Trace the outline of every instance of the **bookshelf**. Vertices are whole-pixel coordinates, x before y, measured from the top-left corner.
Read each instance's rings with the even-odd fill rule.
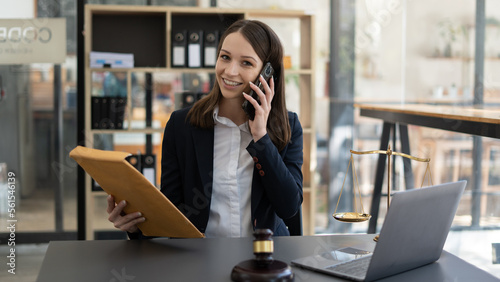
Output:
[[[292,55],[293,67],[285,71],[286,77],[295,82],[297,96],[293,104],[288,103],[288,109],[297,111],[303,128],[304,140],[304,162],[303,166],[304,184],[304,201],[302,206],[303,226],[304,235],[314,235],[316,191],[314,177],[316,158],[316,145],[314,124],[315,78],[314,41],[314,16],[303,11],[287,10],[255,10],[187,7],[102,5],[95,5],[87,4],[85,8],[85,122],[85,147],[99,147],[96,141],[101,136],[111,135],[115,137],[112,141],[115,150],[127,151],[134,154],[139,150],[144,150],[144,146],[139,140],[135,144],[124,144],[123,140],[146,138],[144,142],[149,142],[153,139],[152,153],[156,155],[157,184],[159,188],[159,181],[162,133],[169,116],[169,111],[151,112],[154,105],[150,102],[137,102],[134,80],[154,80],[150,92],[157,93],[163,79],[170,79],[181,91],[183,86],[179,86],[179,77],[186,76],[196,77],[193,84],[207,85],[214,74],[214,68],[188,68],[172,67],[172,34],[181,23],[187,21],[192,27],[201,26],[214,29],[223,29],[238,19],[258,19],[267,23],[282,37],[273,24],[280,25],[280,21],[293,21],[300,33],[300,45],[297,54]],[[99,86],[106,75],[119,73],[125,76],[126,99],[127,103],[123,125],[123,129],[93,129],[91,123],[91,100],[99,91]],[[96,231],[104,229],[114,230],[111,224],[99,226],[96,219],[96,210],[103,207],[104,191],[94,191],[91,178],[86,174],[85,184],[86,190],[86,239],[93,239]],[[135,64],[134,68],[90,68],[90,51],[125,53],[134,53]],[[104,208],[102,212],[103,219],[108,218]],[[102,202],[98,209],[98,201]],[[142,119],[146,116],[146,122]]]

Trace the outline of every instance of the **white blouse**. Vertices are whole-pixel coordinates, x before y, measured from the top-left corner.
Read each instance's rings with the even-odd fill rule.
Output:
[[[246,148],[253,139],[248,126],[248,122],[238,126],[229,119],[218,115],[219,109],[217,106],[213,113],[215,123],[214,134],[213,186],[212,191],[210,212],[205,235],[207,237],[245,237],[252,236],[253,232],[251,220],[251,189],[254,164],[253,160]]]

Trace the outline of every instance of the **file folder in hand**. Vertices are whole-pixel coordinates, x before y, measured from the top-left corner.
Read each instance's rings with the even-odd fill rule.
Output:
[[[170,237],[177,238],[201,238],[205,235],[199,231],[170,201],[147,179],[125,159],[131,154],[125,152],[107,151],[78,146],[70,152],[70,157],[74,159],[107,193],[114,196],[116,203],[126,199],[127,205],[124,209],[125,214],[140,211],[147,220],[137,225],[145,236],[150,236]]]

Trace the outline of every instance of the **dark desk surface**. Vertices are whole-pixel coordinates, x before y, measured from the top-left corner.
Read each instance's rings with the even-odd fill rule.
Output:
[[[252,238],[203,239],[161,239],[134,241],[121,240],[83,241],[58,241],[50,243],[43,262],[37,281],[41,282],[48,281],[52,282],[65,281],[186,281],[229,281],[232,268],[239,262],[253,258]],[[374,248],[373,234],[367,235],[343,235],[284,237],[274,238],[274,258],[290,264],[291,260],[355,244],[363,244],[367,247]],[[496,277],[444,251],[441,258],[435,263],[385,279],[382,281],[500,281]],[[296,281],[344,281],[337,278],[292,266]]]
[[[500,138],[500,108],[477,109],[472,107],[437,105],[415,104],[407,104],[403,105],[397,104],[354,104],[355,108],[360,108],[360,115],[363,116],[381,119],[387,122],[410,124],[458,132],[480,136],[496,138]]]

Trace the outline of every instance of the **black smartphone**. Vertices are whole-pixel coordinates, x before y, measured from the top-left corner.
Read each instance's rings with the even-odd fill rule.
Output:
[[[260,81],[260,75],[262,75],[266,82],[269,82],[269,80],[272,76],[274,72],[274,70],[272,67],[270,62],[268,62],[263,68],[260,74],[257,78],[254,83],[256,85],[263,91],[264,91],[263,85]],[[245,112],[249,118],[250,120],[254,120],[255,114],[255,109],[251,103],[247,100],[245,100],[242,105],[242,107]],[[249,95],[255,99],[260,103],[258,96],[252,88],[249,94]]]

